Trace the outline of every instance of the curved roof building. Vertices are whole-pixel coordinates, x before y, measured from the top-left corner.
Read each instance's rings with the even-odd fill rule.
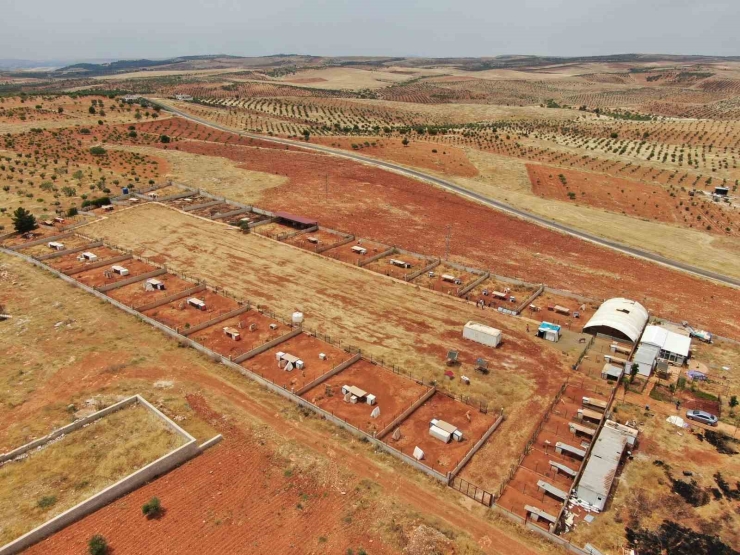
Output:
[[[612,298],[603,303],[583,328],[583,333],[602,334],[636,343],[647,323],[649,316],[647,311],[639,302],[623,298]]]

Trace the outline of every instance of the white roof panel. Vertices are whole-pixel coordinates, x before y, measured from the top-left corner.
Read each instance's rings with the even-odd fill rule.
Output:
[[[623,298],[612,298],[603,303],[584,327],[584,331],[590,327],[609,327],[619,331],[629,338],[633,342],[637,342],[643,329],[648,319],[648,311],[638,302]]]
[[[645,331],[641,340],[641,345],[652,345],[666,351],[686,357],[689,355],[691,340],[689,336],[677,333],[660,326],[652,325],[646,327]]]

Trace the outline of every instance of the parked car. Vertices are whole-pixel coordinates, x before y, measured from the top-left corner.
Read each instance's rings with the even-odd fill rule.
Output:
[[[688,410],[686,415],[689,420],[693,420],[710,426],[717,426],[718,422],[718,418],[714,415],[704,411],[698,410]]]

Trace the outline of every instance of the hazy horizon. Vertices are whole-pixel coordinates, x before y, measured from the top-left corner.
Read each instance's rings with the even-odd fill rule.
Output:
[[[129,59],[147,58],[158,59],[189,55],[222,54],[253,57],[289,53],[319,56],[482,57],[503,55],[596,56],[623,53],[650,53],[672,55],[731,56],[740,54],[740,41],[735,32],[735,22],[740,20],[740,2],[728,0],[708,0],[701,5],[685,0],[626,0],[618,4],[601,0],[526,0],[513,4],[494,1],[468,0],[452,4],[438,0],[399,2],[381,0],[371,5],[347,4],[334,0],[322,0],[314,5],[296,0],[247,5],[231,0],[213,0],[206,5],[190,0],[152,2],[133,0],[110,9],[90,0],[72,0],[63,4],[46,0],[10,0],[0,23],[0,59],[38,60]]]

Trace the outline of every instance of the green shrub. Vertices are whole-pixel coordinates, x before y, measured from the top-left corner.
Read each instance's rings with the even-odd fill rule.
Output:
[[[106,150],[102,147],[100,146],[96,146],[91,148],[90,149],[90,153],[96,156],[101,156],[106,154]]]
[[[52,506],[56,503],[57,499],[55,496],[45,496],[38,500],[37,504],[39,508],[44,509],[48,508]]]
[[[108,547],[107,542],[102,535],[97,534],[93,536],[89,541],[88,546],[90,555],[105,555],[108,551]]]
[[[162,514],[162,509],[160,501],[157,497],[153,497],[146,503],[142,507],[142,513],[149,518],[154,518]]]

